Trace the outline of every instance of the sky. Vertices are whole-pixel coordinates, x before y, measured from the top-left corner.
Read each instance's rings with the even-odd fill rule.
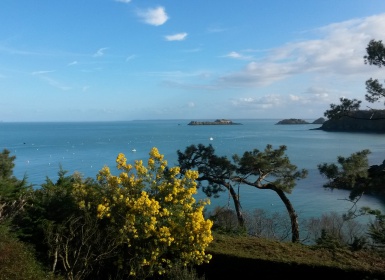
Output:
[[[181,1],[131,0],[0,0],[0,122],[76,121],[118,121],[166,119],[204,120],[227,119],[282,119],[286,118],[317,119],[333,104],[338,104],[341,97],[362,100],[361,109],[384,108],[383,101],[375,104],[365,102],[365,81],[372,78],[384,81],[385,69],[365,64],[363,58],[370,40],[385,40],[385,0],[237,0],[185,0]]]

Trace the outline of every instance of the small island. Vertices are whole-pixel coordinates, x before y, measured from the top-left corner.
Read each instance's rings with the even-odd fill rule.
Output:
[[[316,120],[311,123],[313,124],[322,124],[327,120],[325,118],[321,117]]]
[[[308,124],[310,123],[306,121],[301,119],[296,119],[292,118],[290,119],[286,119],[282,120],[275,124],[285,124],[283,125],[290,124]]]
[[[214,121],[192,121],[187,125],[242,125],[239,123],[235,123],[230,120],[224,119],[218,119]]]

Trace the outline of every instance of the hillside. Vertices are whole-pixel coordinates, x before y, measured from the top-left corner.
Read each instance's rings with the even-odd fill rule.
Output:
[[[208,265],[206,264],[197,268],[200,274],[205,274],[206,279],[250,279],[251,274],[253,278],[270,279],[282,279],[294,277],[297,279],[318,279],[321,277],[328,277],[331,279],[385,279],[385,261],[382,256],[362,250],[355,252],[340,248],[330,248],[328,249],[285,242],[281,242],[253,237],[229,236],[225,235],[215,234],[214,240],[206,251],[214,256]]]

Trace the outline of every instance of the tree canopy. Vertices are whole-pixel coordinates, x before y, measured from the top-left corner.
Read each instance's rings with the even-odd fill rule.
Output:
[[[287,147],[283,145],[277,149],[273,149],[272,145],[267,145],[263,151],[256,149],[244,152],[243,156],[234,155],[231,160],[224,156],[217,156],[212,145],[205,146],[202,144],[188,146],[184,152],[178,150],[178,160],[182,173],[186,170],[194,168],[199,172],[199,177],[196,179],[203,188],[203,192],[209,196],[213,195],[218,196],[220,192],[228,190],[232,198],[240,226],[242,226],[244,221],[241,209],[241,205],[239,193],[235,189],[241,185],[254,187],[258,189],[273,190],[280,198],[285,205],[290,217],[292,225],[292,241],[295,242],[299,241],[299,232],[296,212],[285,194],[291,192],[295,185],[296,180],[306,177],[307,171],[303,169],[297,171],[297,166],[293,165],[285,153]]]
[[[385,65],[385,47],[381,40],[375,41],[377,40],[371,40],[368,44],[366,49],[367,55],[364,56],[365,65],[366,64],[377,66],[380,68]],[[374,79],[370,78],[370,79],[366,81],[367,94],[364,96],[367,101],[372,103],[377,102],[381,99],[385,97],[385,90],[382,84],[377,80],[379,79]],[[385,106],[385,100],[384,103]]]

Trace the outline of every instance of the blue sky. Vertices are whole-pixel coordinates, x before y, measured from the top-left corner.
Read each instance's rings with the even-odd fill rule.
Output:
[[[385,40],[385,0],[275,0],[267,1],[249,0],[229,1],[185,0],[181,1],[127,0],[67,0],[63,1],[41,0],[2,0],[0,6],[0,121],[104,121],[148,119],[199,119],[292,118],[315,119],[322,116],[332,103],[339,103],[339,97],[364,100],[366,80],[372,77],[383,81],[385,70],[364,64],[365,49],[370,39]],[[383,104],[368,104],[363,102],[362,107],[383,108]]]

